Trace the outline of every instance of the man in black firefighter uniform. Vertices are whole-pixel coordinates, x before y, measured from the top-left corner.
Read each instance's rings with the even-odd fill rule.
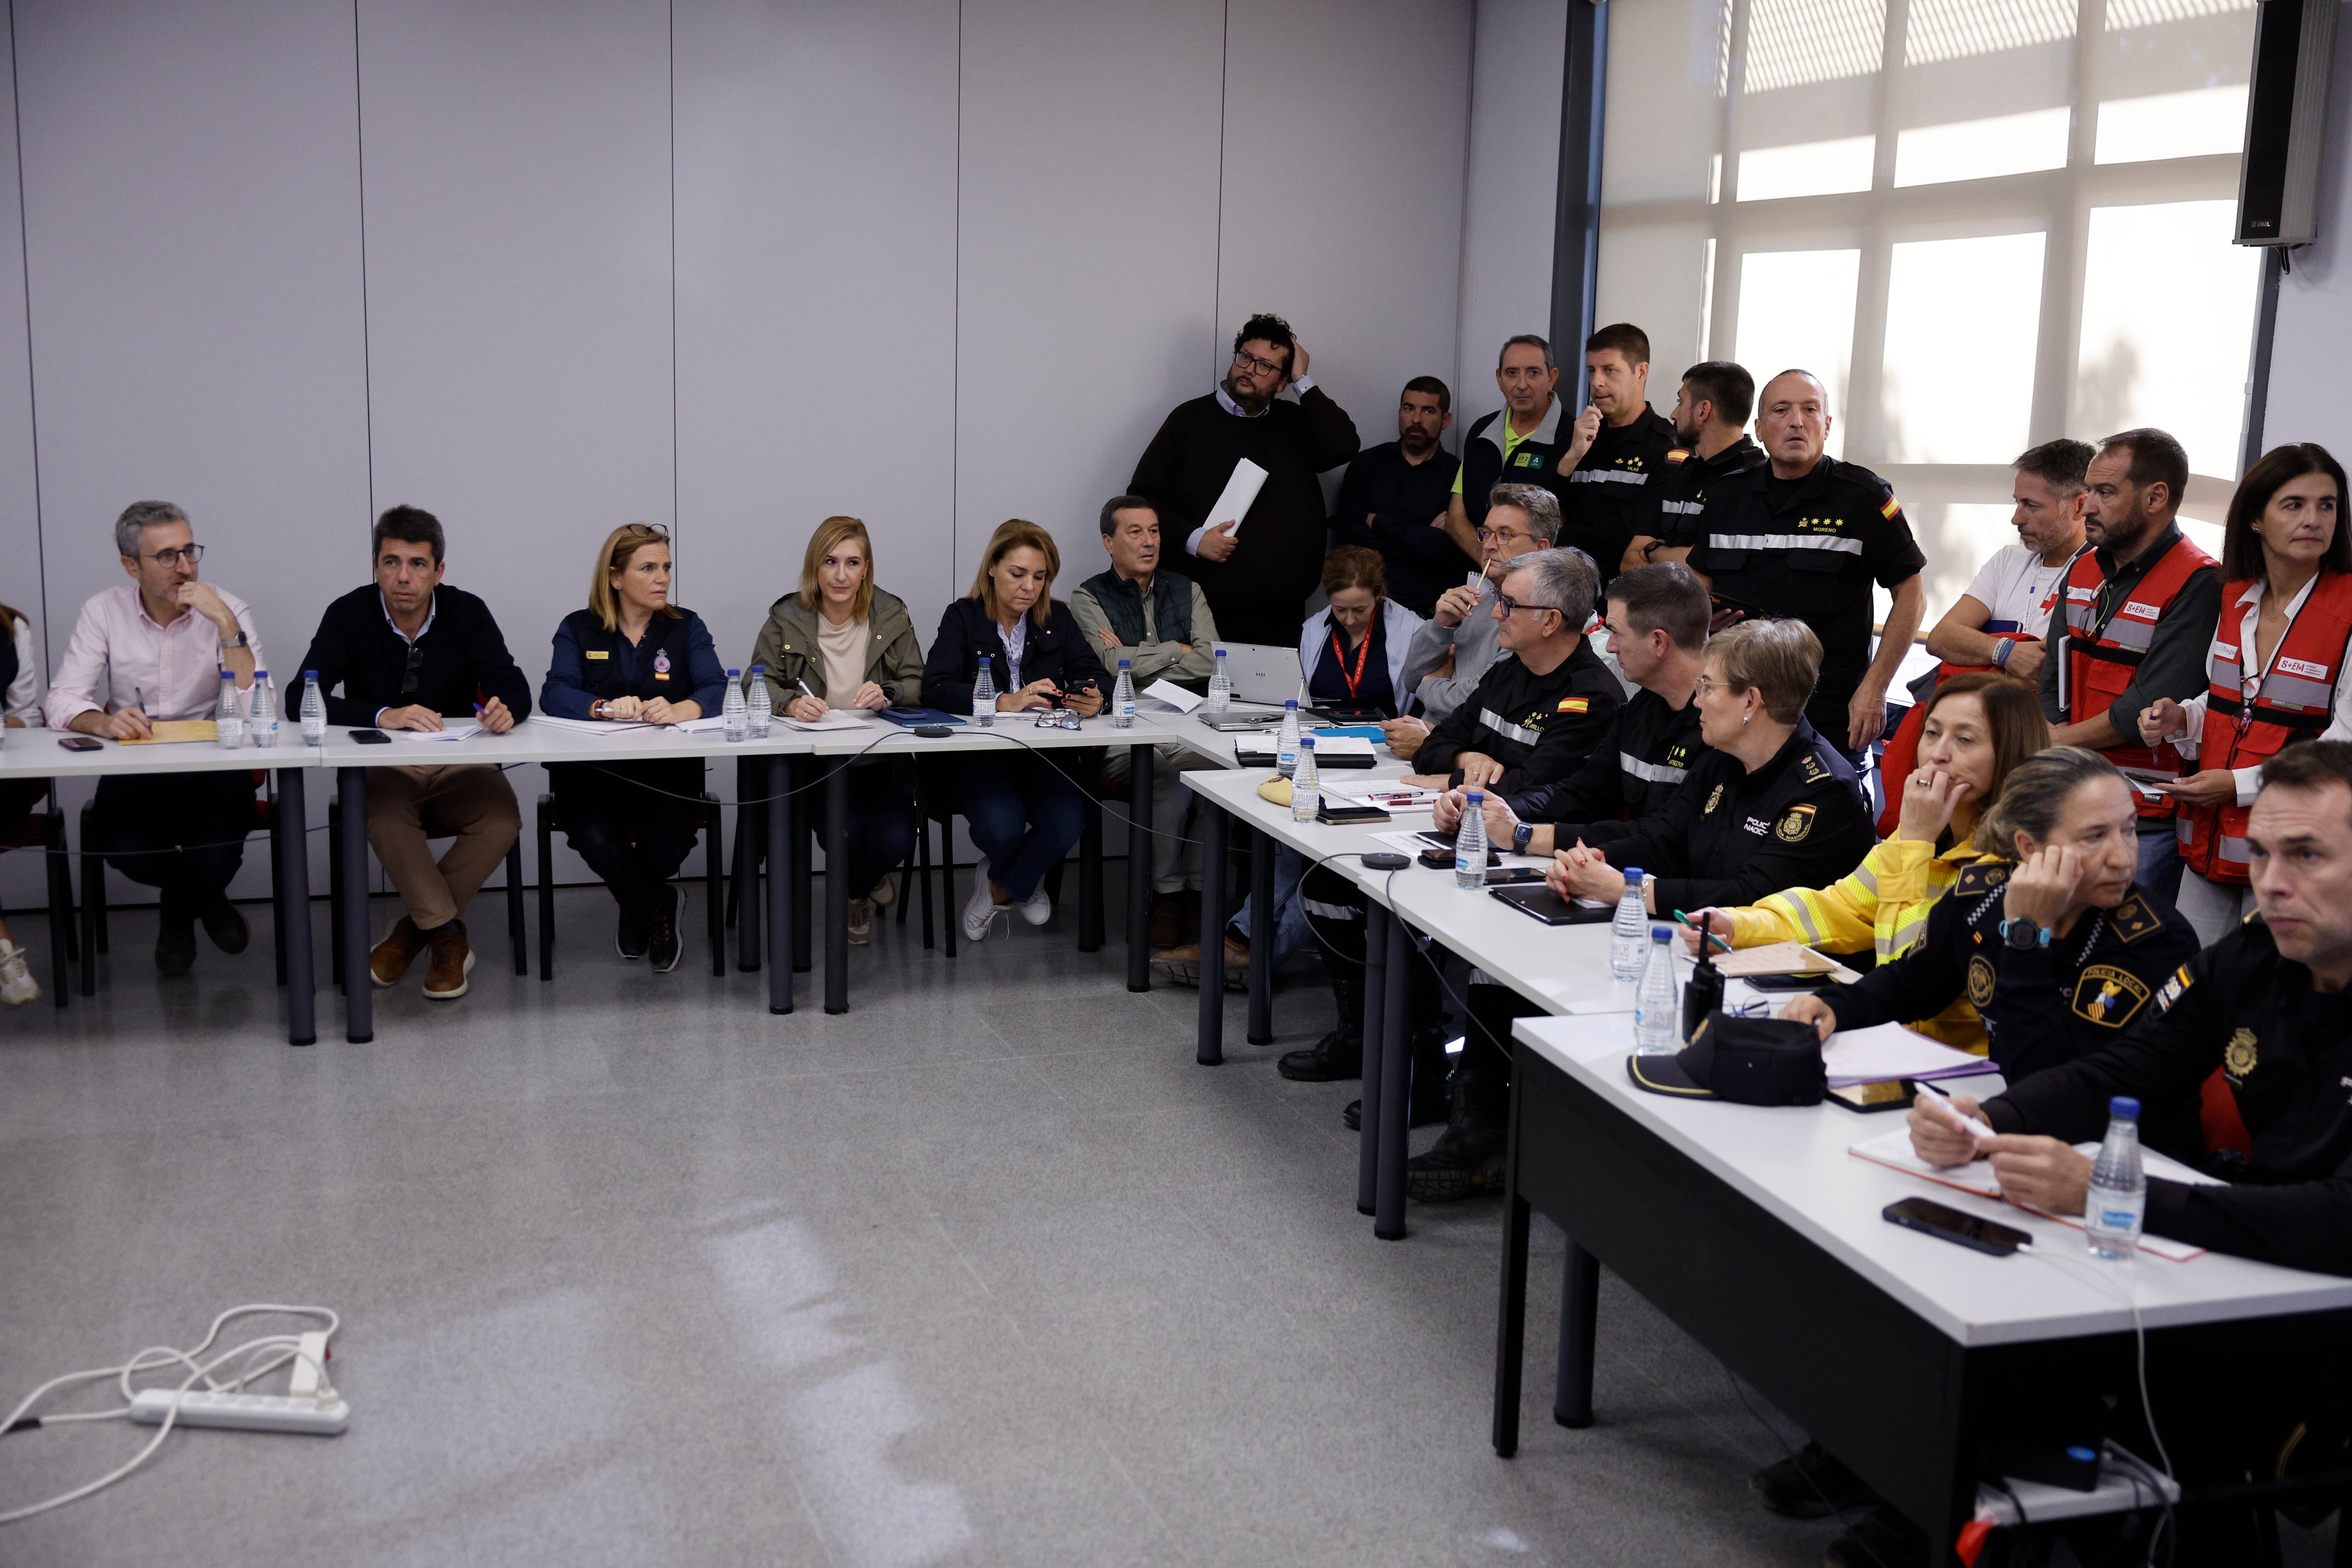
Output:
[[[1762,392],[1756,427],[1769,463],[1710,488],[1687,562],[1726,606],[1746,615],[1797,619],[1815,627],[1824,648],[1820,680],[1805,712],[1815,729],[1852,760],[1861,759],[1885,727],[1885,696],[1922,622],[1925,600],[1920,573],[1925,562],[1889,485],[1873,471],[1824,455],[1832,422],[1825,388],[1811,373],[1794,369],[1776,376]],[[1871,650],[1874,582],[1893,595],[1874,657]]]
[[[1716,361],[1693,365],[1685,374],[1671,416],[1677,444],[1665,454],[1662,469],[1647,488],[1646,505],[1625,552],[1621,570],[1630,571],[1654,562],[1685,561],[1699,536],[1697,525],[1710,488],[1716,482],[1764,466],[1767,455],[1744,431],[1756,402],[1752,375],[1736,362]]]

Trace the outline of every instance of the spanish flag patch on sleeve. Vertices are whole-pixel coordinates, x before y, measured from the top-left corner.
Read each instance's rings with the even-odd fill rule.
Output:
[[[1687,460],[1690,455],[1688,449],[1683,448],[1670,449],[1664,459],[1668,463],[1678,464]]]
[[[1887,500],[1879,510],[1885,518],[1892,520],[1901,509],[1899,500],[1891,493]]]
[[[1572,697],[1559,700],[1555,710],[1559,712],[1580,713],[1588,711],[1590,699],[1582,697]]]

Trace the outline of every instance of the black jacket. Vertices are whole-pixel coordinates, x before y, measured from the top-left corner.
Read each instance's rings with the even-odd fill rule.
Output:
[[[1558,489],[1563,498],[1563,525],[1557,542],[1583,549],[1595,562],[1603,588],[1613,578],[1631,539],[1645,528],[1653,508],[1649,499],[1677,441],[1672,422],[1645,405],[1641,415],[1622,427],[1603,423],[1594,442]]]
[[[1524,821],[1591,822],[1639,818],[1661,810],[1684,782],[1692,764],[1705,751],[1696,701],[1686,701],[1678,711],[1654,692],[1638,689],[1617,712],[1613,733],[1566,778],[1537,782],[1509,795],[1514,813]]]
[[[530,685],[509,653],[495,619],[482,599],[445,584],[436,588],[430,623],[416,643],[423,655],[414,689],[403,692],[409,646],[388,620],[381,592],[373,583],[331,601],[286,694],[287,717],[299,721],[305,672],[314,672],[323,691],[331,724],[372,727],[383,708],[423,705],[446,717],[472,718],[478,704],[499,698],[519,722],[532,711]]]
[[[1622,686],[1581,637],[1569,658],[1547,675],[1536,675],[1514,655],[1507,655],[1488,668],[1469,698],[1456,707],[1429,735],[1412,760],[1416,773],[1449,773],[1454,784],[1462,782],[1457,759],[1465,752],[1481,752],[1504,764],[1504,773],[1488,788],[1505,797],[1570,773],[1606,742],[1622,702]]]
[[[1678,447],[1666,452],[1664,469],[1653,480],[1644,498],[1648,519],[1636,531],[1649,534],[1664,546],[1695,546],[1701,539],[1700,521],[1711,487],[1764,466],[1769,461],[1762,447],[1744,434],[1712,458],[1701,458],[1695,450]]]
[[[1851,983],[1822,993],[1843,1029],[1934,1018],[1965,994],[1986,1026],[1992,1058],[2011,1083],[2071,1061],[2114,1040],[2136,1019],[2166,980],[2199,949],[2195,931],[2179,913],[2135,890],[2111,911],[2094,911],[2048,948],[2017,949],[2007,946],[2000,931],[2011,864],[1989,859],[1964,867],[1950,891],[1931,909],[1920,941],[1900,957]],[[2178,1126],[2178,1106],[2147,1109],[2145,1126]],[[2194,1135],[2195,1108],[2188,1104],[2186,1125]]]
[[[1459,459],[1440,448],[1416,466],[1404,458],[1400,443],[1391,441],[1365,448],[1349,465],[1336,499],[1331,520],[1334,547],[1361,546],[1375,549],[1385,563],[1389,595],[1426,619],[1432,615],[1436,598],[1446,589],[1461,584],[1475,563],[1442,527],[1431,525],[1446,515]]]
[[[980,658],[984,652],[994,659],[993,679],[1000,696],[1008,692],[1011,659],[996,626],[980,598],[967,597],[951,602],[946,608],[924,668],[921,695],[926,705],[961,715],[970,712]],[[1045,624],[1041,627],[1032,620],[1025,634],[1021,684],[1050,679],[1065,692],[1090,685],[1108,698],[1113,683],[1065,603],[1052,600]]]
[[[1787,887],[1824,887],[1852,871],[1876,842],[1853,769],[1842,754],[1801,721],[1780,751],[1752,773],[1731,753],[1706,748],[1663,811],[1633,822],[1555,825],[1556,843],[1563,848],[1578,839],[1604,850],[1609,863],[1621,870],[1637,867],[1660,882],[1653,903],[1656,911],[1745,905]]]
[[[2093,1054],[2016,1085],[1984,1107],[1997,1131],[2052,1135],[2074,1143],[2104,1138],[2111,1096],[2130,1094],[2148,1106],[2195,1099],[2210,1075],[2220,1068],[2252,1142],[2252,1154],[2232,1185],[2208,1186],[2149,1180],[2146,1217],[2148,1233],[2234,1255],[2337,1275],[2352,1275],[2352,1111],[2344,1085],[2352,1078],[2352,994],[2315,994],[2307,969],[2280,954],[2268,929],[2257,919],[2192,957],[2166,982],[2124,1037]],[[2163,1151],[2194,1163],[2202,1148],[2168,1147]]]

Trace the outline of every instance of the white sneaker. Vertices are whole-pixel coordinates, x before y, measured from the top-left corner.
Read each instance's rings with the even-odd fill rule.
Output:
[[[1041,883],[1029,898],[1018,906],[1023,918],[1034,927],[1043,927],[1052,917],[1052,905],[1048,893]]]
[[[977,866],[974,890],[962,913],[961,924],[967,941],[975,943],[984,941],[998,916],[1007,907],[996,905],[992,899],[988,863],[983,860]]]
[[[0,941],[0,1003],[11,1007],[21,1006],[37,998],[42,993],[29,972],[24,950],[12,941]]]

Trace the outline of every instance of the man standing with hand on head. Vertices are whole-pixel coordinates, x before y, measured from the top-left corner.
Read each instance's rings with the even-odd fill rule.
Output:
[[[436,517],[417,508],[396,505],[378,519],[373,531],[374,582],[330,604],[300,668],[319,681],[331,724],[437,732],[447,720],[476,721],[490,733],[504,733],[530,712],[530,689],[488,607],[478,597],[446,584],[446,535]],[[491,764],[368,769],[368,837],[407,910],[372,953],[370,968],[376,986],[395,985],[427,947],[432,956],[423,992],[429,1000],[462,997],[474,963],[461,915],[520,831],[520,807],[503,772]],[[299,677],[287,687],[288,715],[298,718],[304,683]],[[456,838],[436,862],[426,841],[434,835]]]
[[[1328,518],[1318,475],[1355,458],[1360,443],[1351,419],[1310,378],[1307,353],[1281,317],[1254,315],[1236,334],[1231,368],[1213,394],[1181,404],[1171,412],[1139,461],[1129,488],[1153,504],[1171,543],[1181,538],[1188,563],[1228,641],[1276,646],[1295,644],[1307,598],[1316,591],[1325,551]],[[1267,472],[1263,486],[1244,518],[1210,517],[1240,461],[1246,459]],[[1286,388],[1297,394],[1295,404],[1277,400]]]
[[[115,542],[130,584],[108,589],[85,603],[43,708],[48,727],[130,742],[152,740],[153,722],[208,719],[217,712],[223,671],[232,676],[240,698],[249,701],[259,650],[250,610],[237,596],[199,580],[202,552],[184,512],[168,501],[148,500],[127,507],[114,526]],[[164,976],[186,974],[195,957],[194,929],[199,919],[215,946],[231,955],[245,950],[247,924],[225,893],[241,863],[245,837],[257,827],[251,775],[243,770],[186,773],[108,775],[99,782],[91,824],[92,844],[116,870],[131,880],[159,889],[161,917],[154,958]],[[104,678],[112,710],[100,707],[97,689]]]

